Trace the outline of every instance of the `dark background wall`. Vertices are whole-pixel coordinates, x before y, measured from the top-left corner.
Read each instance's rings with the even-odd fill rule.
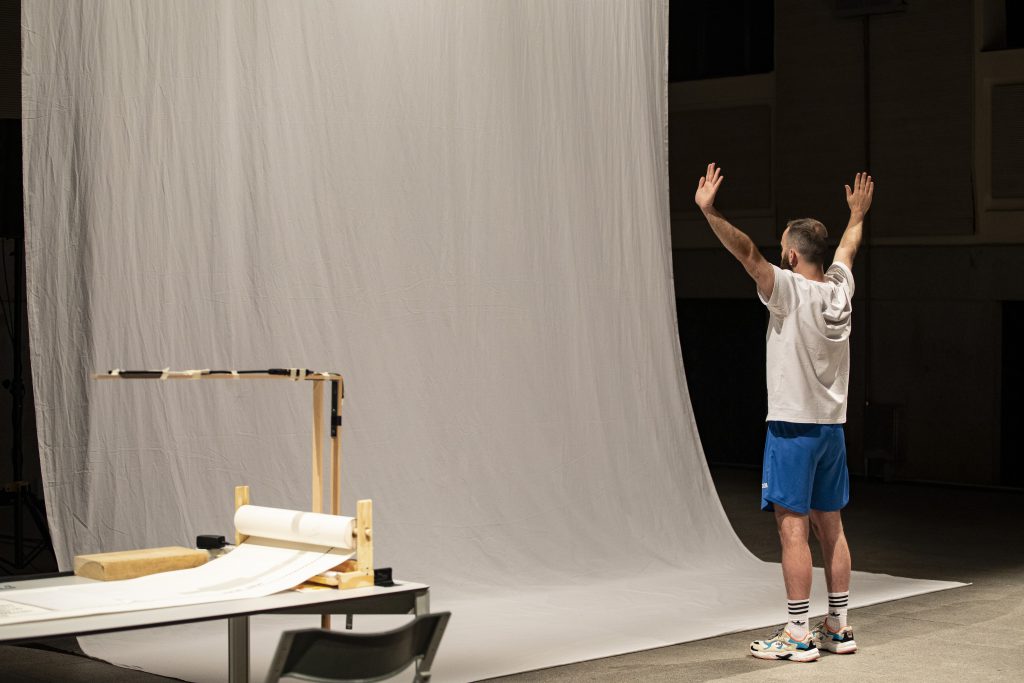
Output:
[[[1021,12],[1011,2],[918,0],[879,2],[777,0],[773,3],[735,0],[713,3],[671,3],[673,28],[724,22],[733,29],[708,28],[705,34],[729,36],[708,49],[716,53],[764,56],[724,61],[732,70],[674,72],[670,90],[670,135],[674,257],[683,353],[703,443],[710,461],[758,466],[764,426],[747,426],[754,414],[764,415],[763,344],[765,314],[745,273],[717,243],[692,203],[692,190],[705,164],[715,160],[726,169],[720,208],[777,262],[780,231],[787,219],[808,215],[823,219],[836,243],[848,216],[842,187],[859,170],[869,170],[877,181],[876,200],[868,222],[867,248],[858,256],[848,437],[851,470],[894,479],[1024,487],[1021,463],[1024,453],[1014,435],[1021,411],[1021,319],[1024,297],[1024,53]],[[671,59],[700,64],[699,45],[670,41]],[[869,6],[885,11],[872,14],[860,10]]]

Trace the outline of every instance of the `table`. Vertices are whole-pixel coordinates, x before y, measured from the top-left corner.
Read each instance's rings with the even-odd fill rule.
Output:
[[[0,626],[0,642],[13,643],[62,636],[77,636],[224,619],[228,621],[228,663],[230,683],[249,683],[249,616],[264,614],[425,614],[429,612],[429,585],[398,581],[393,587],[377,586],[344,590],[326,589],[307,592],[287,591],[259,598],[241,599],[184,606],[55,619]],[[75,576],[5,582],[0,579],[0,597],[9,596],[13,591],[89,582],[93,580]]]

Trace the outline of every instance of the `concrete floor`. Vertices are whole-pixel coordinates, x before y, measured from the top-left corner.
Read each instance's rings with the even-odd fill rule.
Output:
[[[770,630],[746,632],[637,653],[493,679],[505,683],[616,681],[828,680],[961,682],[965,681],[1024,681],[1024,493],[854,481],[844,520],[856,569],[914,577],[972,582],[971,586],[852,610],[850,616],[860,651],[852,656],[824,653],[819,661],[805,664],[756,660],[746,653],[751,640],[770,635]],[[772,516],[758,511],[759,471],[722,469],[713,473],[724,507],[739,537],[759,558],[778,563],[780,554]],[[820,554],[815,554],[815,565],[820,566]]]
[[[973,586],[852,610],[851,617],[860,651],[846,656],[823,654],[819,661],[807,664],[759,661],[746,654],[749,641],[771,634],[765,631],[748,632],[490,680],[510,683],[600,681],[822,680],[827,679],[943,682],[1024,680],[1024,494],[854,481],[845,520],[856,569],[914,577],[972,582]],[[0,679],[7,681],[116,681],[122,683],[151,683],[173,679],[122,669],[82,657],[23,647],[0,647]],[[723,505],[739,537],[760,559],[779,562],[779,552],[772,516],[758,510],[760,478],[757,471],[722,469],[713,473]],[[67,643],[54,643],[55,648],[72,649]]]

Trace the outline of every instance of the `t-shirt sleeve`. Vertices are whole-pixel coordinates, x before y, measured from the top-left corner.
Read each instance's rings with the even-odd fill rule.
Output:
[[[842,262],[836,261],[831,265],[826,273],[826,277],[841,287],[845,288],[850,299],[853,297],[855,288],[854,278],[852,273],[848,267]]]
[[[795,308],[798,296],[793,273],[773,265],[772,266],[775,277],[771,297],[766,300],[759,290],[758,293],[759,299],[772,313],[784,317]]]

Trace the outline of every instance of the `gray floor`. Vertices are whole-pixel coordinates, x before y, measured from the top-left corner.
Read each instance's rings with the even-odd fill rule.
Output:
[[[854,481],[851,504],[844,515],[856,569],[916,577],[973,582],[972,586],[851,611],[851,620],[861,652],[846,656],[824,654],[819,661],[807,664],[757,661],[745,653],[750,640],[770,634],[763,631],[741,633],[637,653],[494,679],[505,682],[781,680],[846,677],[850,680],[923,681],[983,681],[1024,680],[1024,519],[1021,509],[1024,494]],[[0,647],[0,679],[7,681],[109,681],[123,683],[166,681],[171,679],[123,669],[74,655],[22,647]],[[736,533],[759,558],[777,562],[780,556],[771,515],[758,511],[759,472],[723,469],[713,472],[719,493]],[[50,645],[71,650],[67,642]]]
[[[757,660],[745,654],[751,640],[771,634],[764,631],[751,631],[637,653],[494,679],[504,683],[602,681],[834,680],[961,682],[1024,680],[1024,515],[1024,494],[855,481],[844,520],[856,569],[914,577],[972,582],[971,586],[850,611],[860,652],[849,656],[825,654],[816,662],[803,664]],[[749,549],[764,560],[779,562],[780,553],[771,515],[758,511],[759,471],[719,470],[714,473],[719,493],[734,528]]]

